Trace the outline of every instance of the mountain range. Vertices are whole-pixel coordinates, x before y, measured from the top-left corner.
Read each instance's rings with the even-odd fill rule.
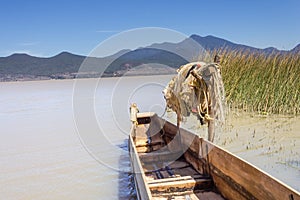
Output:
[[[100,58],[77,55],[67,52],[63,52],[48,58],[37,57],[25,54],[15,54],[5,57],[0,57],[0,81],[32,80],[49,79],[60,79],[80,77],[85,78],[89,77],[110,76],[135,75],[146,74],[157,74],[172,73],[181,65],[194,60],[206,51],[211,51],[224,48],[231,50],[244,50],[252,52],[258,52],[267,54],[274,53],[300,53],[300,44],[288,51],[279,50],[273,47],[262,49],[240,44],[233,43],[227,40],[212,36],[208,36],[202,37],[198,35],[191,35],[190,37],[178,43],[172,43],[166,42],[153,44],[149,46],[140,48],[133,50],[122,50],[113,55]],[[169,68],[162,69],[162,66],[169,66]]]

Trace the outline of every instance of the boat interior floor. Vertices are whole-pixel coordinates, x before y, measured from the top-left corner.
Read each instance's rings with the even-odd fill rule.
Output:
[[[151,153],[139,153],[141,158],[146,177],[146,180],[152,193],[153,199],[169,199],[167,200],[176,199],[194,200],[199,199],[211,199],[218,200],[224,199],[218,192],[214,186],[212,179],[209,177],[198,173],[193,167],[193,166],[186,162],[183,156],[181,156],[174,161],[170,161],[173,159],[163,159],[163,162],[160,161],[159,156],[155,156],[155,152]],[[157,159],[148,159],[151,157]],[[168,151],[166,155],[170,154]],[[164,153],[160,153],[161,155]]]
[[[174,139],[174,136],[167,131],[159,128],[152,130],[149,124],[142,124],[137,126],[134,139],[138,154],[146,177],[146,181],[151,191],[153,199],[165,199],[169,200],[174,199],[197,200],[197,199],[216,200],[220,200],[224,199],[217,190],[214,185],[212,178],[206,175],[202,174],[195,170],[193,166],[188,162],[186,160],[181,149],[175,141],[173,145],[169,142]]]

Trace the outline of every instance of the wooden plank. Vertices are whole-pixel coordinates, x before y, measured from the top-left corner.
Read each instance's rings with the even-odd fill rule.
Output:
[[[157,151],[148,153],[139,153],[139,156],[142,162],[146,163],[157,162],[163,162],[174,161],[180,157],[182,153],[180,151],[178,152],[162,151],[161,150]]]
[[[156,113],[152,112],[140,112],[142,113],[137,113],[137,118],[139,118],[152,117],[156,116]]]
[[[146,153],[148,152],[160,150],[164,146],[162,142],[155,142],[155,143],[139,145],[136,145],[137,152],[140,153]]]
[[[148,138],[146,137],[135,137],[135,146],[137,147],[141,147],[149,145],[148,144]]]
[[[175,193],[180,194],[184,193],[189,194],[187,193],[192,193],[195,189],[198,190],[210,188],[212,185],[212,180],[210,179],[194,179],[190,176],[184,176],[186,177],[170,178],[165,179],[150,181],[152,182],[148,182],[149,187],[152,192],[153,193],[163,195],[161,194]]]
[[[210,165],[210,169],[215,183],[217,187],[224,196],[229,199],[242,199],[241,195],[246,199],[290,199],[291,194],[294,200],[300,200],[300,196],[298,192],[292,189],[286,185],[262,171],[247,162],[228,152],[208,142],[203,142],[204,148],[209,149],[208,158]],[[239,191],[237,195],[235,191]],[[227,184],[230,188],[226,186]]]
[[[164,168],[159,170],[167,170],[166,167],[167,166],[169,166],[173,172],[177,172],[177,170],[180,170],[184,168],[190,167],[190,164],[189,164],[185,162],[179,162],[177,161],[169,163],[165,162],[166,163],[160,163],[160,165]],[[153,171],[157,170],[157,168],[155,169],[151,164],[153,163],[144,163],[143,167],[145,172],[146,173],[150,173],[155,172]]]
[[[237,189],[233,188],[233,183],[229,183],[221,176],[217,175],[214,171],[212,173],[212,177],[216,186],[220,191],[223,196],[228,199],[237,199],[242,200],[255,199],[255,197],[252,197],[249,195],[246,196],[244,193],[244,196],[240,190],[241,189]],[[247,193],[247,191],[243,192],[246,193]]]
[[[129,136],[129,151],[134,178],[137,194],[138,199],[140,199],[147,200],[152,198],[151,192],[146,182],[146,178],[144,172],[143,174],[143,169],[139,159],[138,154],[134,145],[133,139],[132,136],[132,132]],[[134,131],[134,129],[131,130]]]
[[[169,182],[179,181],[186,180],[190,180],[193,178],[190,176],[181,176],[183,177],[168,178],[154,180],[148,181],[149,186],[151,184],[155,184]]]
[[[136,142],[136,147],[149,147],[158,145],[162,146],[163,144],[163,142],[161,141],[153,141],[149,144],[146,142],[142,143],[138,143],[138,145]]]
[[[210,175],[209,174],[207,167],[206,161],[204,159],[200,159],[191,152],[188,149],[184,154],[184,159],[185,157],[186,161],[190,163],[198,173],[206,175]]]
[[[181,195],[171,194],[163,196],[156,196],[151,199],[154,200],[199,200],[199,199],[195,194],[191,193],[192,194],[185,194]]]
[[[193,190],[196,184],[196,181],[192,179],[188,179],[190,180],[184,180],[172,182],[157,183],[149,184],[149,189],[150,187],[151,192],[156,194],[159,193],[166,193],[170,192],[175,193],[173,192],[187,193],[191,193]]]
[[[182,195],[177,195],[161,196],[153,197],[152,200],[171,200],[169,199],[176,200],[224,200],[224,198],[220,195],[216,193],[212,192],[196,192],[198,193],[194,193]]]
[[[148,147],[136,147],[137,152],[140,153],[145,153],[150,151]]]

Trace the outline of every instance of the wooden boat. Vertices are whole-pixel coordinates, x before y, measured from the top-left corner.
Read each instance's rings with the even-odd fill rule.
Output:
[[[298,192],[267,174],[261,170],[227,151],[196,135],[184,129],[179,129],[171,123],[159,117],[154,113],[135,113],[131,131],[129,138],[129,149],[132,168],[134,175],[136,190],[138,199],[183,199],[187,200],[204,199],[257,199],[300,200],[300,196]]]

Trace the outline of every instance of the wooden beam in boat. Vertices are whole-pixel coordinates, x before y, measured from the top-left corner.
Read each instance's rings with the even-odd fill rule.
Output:
[[[150,144],[146,142],[142,143],[136,144],[136,147],[149,147],[159,145],[161,146],[162,145],[162,141],[158,141],[154,142],[151,142]]]
[[[169,182],[180,181],[189,180],[194,179],[190,176],[183,176],[179,177],[171,178],[157,179],[149,181],[148,182],[149,186],[151,184],[156,184]]]
[[[212,187],[212,180],[210,179],[205,178],[199,179],[195,179],[190,176],[183,176],[185,177],[168,178],[156,180],[149,181],[148,184],[153,196],[161,195],[165,195],[169,196],[170,194],[175,193],[178,195],[194,193],[193,192],[195,189],[204,190]]]
[[[156,113],[152,112],[140,112],[142,113],[137,113],[137,118],[154,117],[156,116]]]
[[[169,151],[160,151],[159,149],[159,151],[148,153],[139,153],[139,156],[142,162],[148,163],[153,162],[161,162],[174,161],[179,158],[182,154],[182,152],[180,151],[173,152]]]
[[[138,144],[140,145],[136,145],[137,152],[140,153],[144,153],[154,151],[156,151],[162,148],[165,145],[161,142],[163,141],[159,141],[155,142],[151,142],[149,145],[146,141],[145,143],[139,142]]]
[[[176,164],[176,160],[175,162],[168,163],[164,162],[166,163],[161,163],[161,164],[163,168],[160,169],[160,171],[167,171],[167,168],[165,167],[169,167],[174,173],[175,169],[176,171],[179,170],[190,167],[191,165],[187,163],[184,163]],[[157,169],[150,165],[144,165],[144,169],[145,173],[151,173],[156,171]],[[176,174],[175,175],[176,177]]]

